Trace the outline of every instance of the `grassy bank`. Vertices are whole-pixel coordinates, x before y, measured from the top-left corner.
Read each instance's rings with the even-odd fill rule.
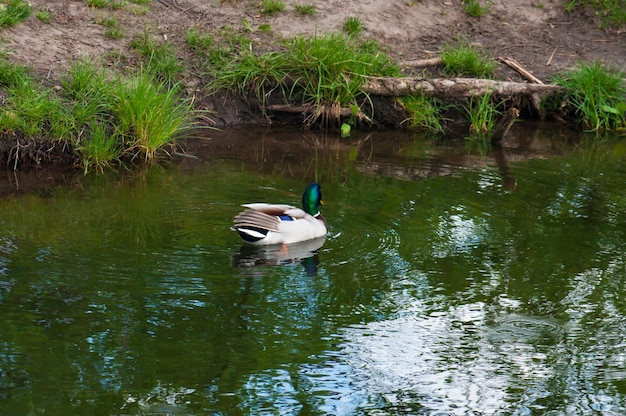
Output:
[[[76,150],[84,172],[99,170],[116,165],[136,161],[148,161],[154,159],[162,147],[193,126],[193,109],[189,100],[180,99],[178,84],[168,85],[149,70],[141,70],[128,77],[122,77],[105,71],[96,63],[89,61],[76,61],[62,77],[60,89],[47,86],[39,80],[25,67],[13,64],[4,57],[0,59],[0,86],[5,90],[4,109],[0,115],[0,132],[6,136],[14,136],[25,139],[36,139],[50,142],[63,141]]]
[[[209,60],[204,63],[213,81],[207,86],[210,94],[223,88],[244,94],[253,90],[263,107],[272,93],[277,94],[283,99],[283,103],[311,107],[304,124],[310,125],[320,122],[325,126],[338,126],[341,117],[339,110],[343,108],[350,108],[354,119],[361,117],[371,118],[372,114],[364,115],[363,107],[369,107],[369,96],[360,89],[366,75],[387,76],[399,76],[400,69],[383,53],[375,42],[368,41],[362,42],[353,37],[339,33],[331,33],[312,37],[298,37],[283,41],[281,51],[258,55],[250,51],[244,51],[226,60]]]
[[[126,41],[128,55],[118,57],[119,64],[106,71],[104,63],[87,59],[74,62],[58,79],[50,80],[28,68],[11,62],[6,55],[0,56],[0,87],[3,106],[0,112],[0,134],[13,141],[8,151],[14,167],[31,151],[30,141],[37,140],[40,144],[32,159],[38,161],[49,143],[62,143],[74,152],[76,162],[85,173],[154,160],[195,124],[198,114],[192,94],[205,98],[226,91],[253,102],[267,118],[273,117],[269,109],[279,105],[294,108],[303,115],[304,126],[333,129],[380,125],[375,102],[361,87],[368,76],[402,77],[401,70],[378,43],[360,38],[365,27],[357,16],[348,16],[337,32],[272,40],[271,51],[261,51],[250,37],[253,30],[272,36],[270,23],[255,25],[243,17],[240,28],[225,26],[206,32],[191,26],[177,44],[158,34],[149,25]],[[566,89],[563,95],[543,104],[552,112],[579,123],[586,130],[602,131],[626,129],[626,91],[622,74],[596,62],[557,76],[554,81]],[[467,120],[469,134],[487,135],[495,126],[505,104],[489,92],[484,96],[446,101],[418,94],[386,100],[383,104],[400,114],[396,123],[416,130],[444,131],[451,115]],[[437,76],[492,78],[497,64],[488,51],[479,49],[462,39],[457,44],[440,45],[442,65],[437,71]],[[149,0],[85,0],[85,5],[94,9],[94,23],[102,26],[104,36],[110,39],[126,39],[125,30],[115,17],[121,13],[146,14],[153,3]],[[51,18],[49,10],[36,10],[23,0],[0,0],[0,27],[14,26],[34,13],[43,24]],[[563,4],[569,12],[582,7],[598,10],[604,24],[624,25],[622,3],[609,0],[572,1]],[[254,12],[267,16],[286,12],[286,5],[279,1],[265,1],[252,5]],[[486,10],[479,1],[465,2],[465,12],[477,18]],[[314,6],[301,3],[293,10],[300,15],[316,14]],[[194,79],[205,88],[189,89],[189,79]],[[425,72],[421,76],[427,77],[434,74]]]

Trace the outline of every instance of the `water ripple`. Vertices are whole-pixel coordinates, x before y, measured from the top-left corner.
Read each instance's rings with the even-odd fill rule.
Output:
[[[349,327],[343,334],[346,340],[339,355],[342,359],[336,363],[331,360],[326,361],[323,367],[307,368],[305,372],[316,389],[325,389],[327,383],[332,383],[334,391],[343,391],[339,384],[348,391],[326,403],[337,414],[352,414],[358,410],[375,409],[392,412],[407,412],[447,414],[454,415],[475,414],[492,415],[510,412],[516,407],[513,391],[520,388],[534,391],[530,395],[536,400],[550,391],[550,385],[557,372],[546,348],[561,339],[564,331],[563,327],[556,319],[518,315],[506,315],[492,320],[484,303],[478,302],[459,306],[425,316],[417,311],[390,319]],[[524,403],[528,408],[536,408],[537,402]]]

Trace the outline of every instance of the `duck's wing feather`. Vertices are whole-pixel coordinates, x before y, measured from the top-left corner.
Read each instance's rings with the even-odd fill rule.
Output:
[[[238,228],[243,227],[250,227],[259,228],[271,231],[278,231],[278,226],[280,222],[277,216],[254,209],[246,209],[234,217],[234,226]]]
[[[291,207],[290,208],[290,209],[285,210],[283,215],[286,215],[291,217],[295,219],[304,219],[307,215],[305,211],[299,208]]]
[[[263,212],[269,215],[279,216],[284,214],[288,210],[296,208],[286,204],[278,204],[256,203],[251,203],[249,204],[245,204],[241,206],[258,211]]]
[[[289,205],[257,203],[243,205],[248,208],[235,216],[233,229],[239,232],[244,240],[253,244],[263,244],[292,243],[324,236],[326,232],[325,223],[308,214],[304,210]]]

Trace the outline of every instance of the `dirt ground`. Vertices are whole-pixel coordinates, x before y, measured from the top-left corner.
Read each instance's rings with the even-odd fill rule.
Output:
[[[564,1],[544,0],[493,0],[487,14],[477,19],[464,14],[462,0],[284,0],[287,9],[272,16],[260,14],[258,0],[154,0],[150,2],[149,11],[142,15],[131,13],[129,5],[123,10],[95,9],[87,6],[87,1],[49,0],[31,0],[35,11],[48,10],[51,17],[49,23],[43,23],[33,14],[28,20],[12,28],[6,28],[0,33],[4,46],[11,58],[36,69],[40,73],[54,82],[71,61],[83,56],[102,57],[111,65],[122,65],[119,56],[133,55],[128,44],[135,34],[148,29],[168,40],[184,46],[184,32],[195,25],[201,30],[212,33],[227,25],[242,32],[247,21],[253,30],[247,34],[255,40],[254,47],[261,52],[277,48],[277,39],[298,34],[308,35],[341,30],[344,21],[348,16],[360,17],[365,29],[360,36],[375,39],[394,60],[400,62],[436,56],[443,46],[465,39],[491,53],[495,58],[502,56],[511,57],[544,81],[549,81],[555,72],[571,68],[581,62],[600,61],[620,69],[626,68],[626,37],[623,31],[613,28],[600,29],[599,21],[590,12],[576,11],[570,14],[564,12]],[[123,37],[114,40],[106,38],[103,25],[97,23],[104,15],[116,18],[125,32]],[[221,118],[219,104],[211,108],[224,125],[235,124],[245,119],[243,112]],[[496,73],[499,79],[521,81],[520,77],[501,63]],[[300,16],[294,9],[295,4],[316,5],[316,14]],[[186,83],[200,93],[202,80],[189,76]],[[271,28],[271,35],[257,28],[268,23]]]

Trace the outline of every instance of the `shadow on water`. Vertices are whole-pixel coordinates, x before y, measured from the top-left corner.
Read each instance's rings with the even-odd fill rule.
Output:
[[[493,146],[487,142],[479,143],[464,139],[462,135],[445,137],[441,136],[421,136],[405,130],[377,130],[369,132],[356,132],[351,138],[343,139],[336,134],[317,131],[304,131],[291,128],[245,129],[229,129],[225,131],[201,131],[190,136],[199,138],[183,140],[179,145],[183,152],[175,152],[171,160],[163,159],[165,165],[172,164],[183,170],[194,170],[224,159],[239,161],[246,164],[247,168],[265,174],[280,175],[288,177],[316,176],[320,170],[330,174],[344,174],[347,166],[353,165],[358,172],[373,176],[381,176],[404,180],[415,180],[432,177],[452,175],[466,169],[479,169],[491,165],[498,166],[506,183],[515,180],[511,176],[510,163],[536,158],[544,158],[563,155],[579,142],[579,134],[569,128],[553,124],[527,122],[511,129],[502,146]],[[45,196],[57,187],[71,185],[81,187],[83,182],[83,173],[51,166],[23,171],[5,171],[0,179],[0,196],[35,192]],[[111,173],[112,177],[138,174],[121,169]]]
[[[236,129],[223,132],[211,132],[207,139],[188,141],[184,147],[187,154],[197,157],[182,163],[192,165],[224,157],[243,161],[263,173],[297,177],[304,174],[314,174],[316,168],[340,174],[348,162],[353,163],[357,171],[374,176],[381,176],[404,180],[411,180],[456,174],[459,170],[480,169],[489,165],[496,165],[501,168],[504,176],[510,175],[508,164],[535,158],[543,158],[563,155],[580,141],[579,134],[569,128],[560,125],[541,123],[525,123],[511,129],[502,145],[493,146],[488,142],[478,144],[462,137],[423,136],[404,130],[387,130],[367,132],[357,132],[350,138],[342,139],[336,134],[317,131],[303,131],[275,128],[264,130]]]

